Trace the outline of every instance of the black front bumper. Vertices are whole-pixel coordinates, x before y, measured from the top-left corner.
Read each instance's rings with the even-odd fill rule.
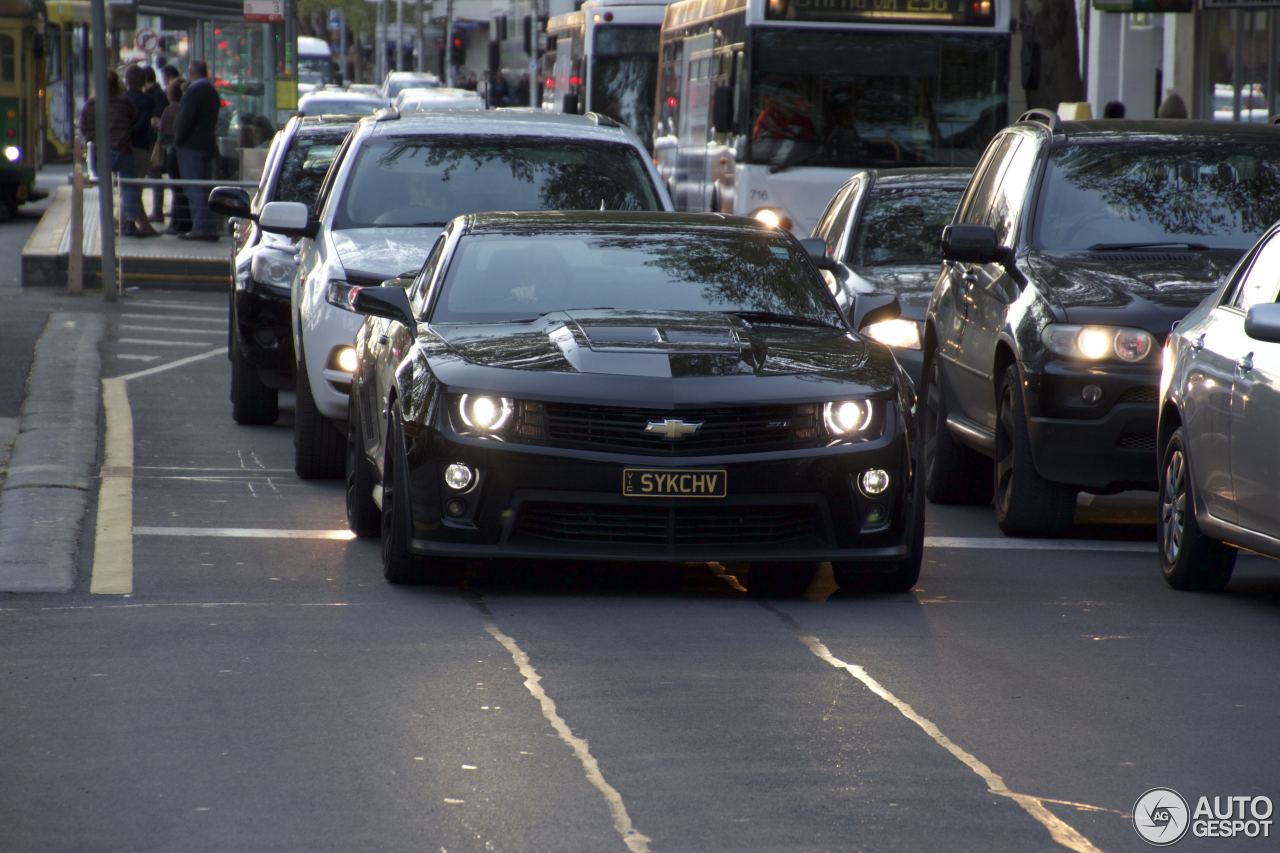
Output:
[[[691,561],[890,561],[906,558],[919,514],[913,505],[907,441],[901,432],[870,442],[804,450],[682,458],[594,453],[490,441],[428,429],[406,438],[413,537],[409,550],[422,556],[682,562]],[[623,468],[684,469],[724,469],[728,494],[722,498],[639,498],[622,496]],[[443,468],[454,461],[470,465],[479,473],[475,486],[464,494],[451,491],[443,484]],[[892,477],[889,490],[871,500],[858,489],[857,477],[868,468],[884,468]],[[467,503],[462,515],[447,512],[449,500]]]
[[[281,294],[263,287],[249,289],[235,289],[234,294],[235,333],[241,354],[258,369],[262,381],[270,387],[281,388],[292,388],[295,381],[295,360],[291,323],[291,302],[288,294]]]

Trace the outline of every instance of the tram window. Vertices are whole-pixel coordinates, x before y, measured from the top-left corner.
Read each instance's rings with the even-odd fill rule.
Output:
[[[13,38],[8,35],[0,34],[0,81],[7,82],[13,82],[15,78],[15,43]]]

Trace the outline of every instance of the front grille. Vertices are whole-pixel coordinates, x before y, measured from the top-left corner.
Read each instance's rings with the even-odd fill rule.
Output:
[[[1154,386],[1142,386],[1128,389],[1118,398],[1117,403],[1157,403],[1158,389]]]
[[[1156,437],[1155,433],[1127,433],[1121,435],[1116,444],[1121,448],[1129,450],[1135,450],[1154,453],[1156,449]]]
[[[679,506],[575,504],[540,502],[528,502],[520,505],[512,536],[564,542],[625,544],[642,546],[757,545],[793,544],[800,542],[820,542],[823,538],[817,509],[814,505]]]
[[[525,402],[522,406],[516,432],[526,441],[557,447],[672,457],[698,455],[755,452],[815,446],[819,440],[816,406],[722,407],[673,411],[635,408]],[[647,424],[673,418],[701,425],[696,433],[674,440],[645,431]]]

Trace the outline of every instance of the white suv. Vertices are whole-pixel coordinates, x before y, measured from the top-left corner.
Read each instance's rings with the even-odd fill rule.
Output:
[[[295,420],[295,470],[302,479],[342,476],[354,335],[363,318],[344,307],[350,286],[375,285],[406,272],[416,272],[445,223],[459,215],[494,210],[615,210],[670,211],[673,207],[645,149],[631,132],[608,117],[560,115],[517,109],[401,115],[391,110],[357,123],[321,188],[315,219],[308,216],[305,205],[286,202],[268,204],[258,217],[261,229],[298,237],[298,268],[292,283],[293,337],[298,360]]]

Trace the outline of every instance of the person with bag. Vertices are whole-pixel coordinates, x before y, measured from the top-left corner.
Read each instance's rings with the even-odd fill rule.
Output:
[[[160,116],[158,127],[158,143],[161,147],[164,155],[164,170],[172,179],[180,179],[181,175],[176,152],[175,133],[175,122],[186,85],[185,79],[178,77],[167,84],[166,91],[168,104]],[[179,185],[171,189],[172,203],[170,224],[164,233],[172,235],[179,235],[189,232],[192,226],[189,203],[183,188]]]
[[[131,153],[133,160],[133,177],[145,177],[150,170],[151,132],[150,120],[154,109],[154,101],[142,91],[146,75],[141,67],[135,64],[127,66],[124,75],[126,97],[134,107],[135,115],[131,130]],[[147,218],[142,203],[142,188],[138,186],[121,186],[122,209],[126,195],[135,196],[139,216],[135,223],[136,236],[153,236],[157,234]]]
[[[159,143],[158,132],[159,119],[168,103],[166,91],[158,82],[155,69],[150,66],[143,67],[145,81],[142,92],[151,99],[153,108],[150,120],[149,141],[149,168],[146,173],[149,178],[162,178],[165,166],[165,151]],[[153,205],[149,218],[150,222],[164,222],[164,187],[157,185],[152,188]]]
[[[124,177],[133,177],[132,129],[136,118],[136,111],[121,89],[119,75],[110,68],[107,72],[107,93],[108,137],[110,149],[111,173]],[[143,220],[139,195],[134,186],[133,193],[121,192],[120,220],[120,236],[143,236],[143,232],[137,227],[138,220]],[[80,132],[87,142],[95,141],[96,127],[96,93],[86,101],[79,117]],[[100,175],[100,191],[111,192],[110,182]]]

